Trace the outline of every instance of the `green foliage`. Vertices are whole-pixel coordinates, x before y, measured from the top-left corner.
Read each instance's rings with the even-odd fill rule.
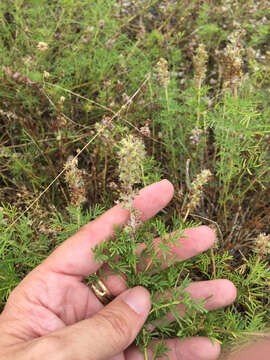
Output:
[[[17,210],[13,207],[3,207],[0,211],[0,308],[2,308],[10,292],[25,276],[29,272],[42,262],[51,252],[55,247],[72,235],[77,232],[80,227],[99,216],[104,210],[101,206],[97,205],[84,211],[78,208],[70,207],[65,214],[59,213],[54,209],[53,217],[46,213],[41,214],[36,208],[37,218],[32,220],[27,217],[22,217],[17,223],[14,228],[6,232],[7,224],[12,222],[18,215]]]
[[[179,295],[190,308],[190,313],[173,324],[164,323],[151,333],[145,327],[138,337],[138,344],[147,344],[155,337],[206,335],[219,340],[226,346],[254,333],[268,329],[269,323],[267,258],[258,259],[255,240],[259,233],[269,232],[270,195],[269,186],[269,120],[270,116],[269,99],[270,72],[268,43],[270,7],[269,1],[167,1],[149,0],[122,5],[116,0],[4,1],[0,1],[0,203],[0,308],[17,283],[58,245],[85,223],[95,218],[119,199],[120,189],[117,153],[122,138],[132,134],[143,139],[147,154],[142,167],[141,187],[166,177],[174,183],[175,197],[159,219],[150,222],[137,230],[134,241],[127,241],[128,234],[117,228],[117,241],[104,246],[96,255],[109,262],[114,270],[126,273],[130,286],[141,284],[150,288],[154,306],[148,322],[163,317],[164,313],[158,308],[160,299],[154,299],[154,293],[176,283],[177,271],[181,273],[176,293],[169,299],[174,303]],[[182,229],[199,221],[216,226],[219,244],[211,252],[176,265],[160,272],[161,259],[154,261],[155,273],[135,272],[139,259],[134,251],[135,245],[143,239],[148,248],[143,253],[146,258],[154,255],[153,238],[157,235],[163,237],[173,228]],[[186,297],[184,287],[190,280],[228,278],[238,287],[238,299],[232,307],[205,314],[199,304]],[[70,207],[70,188],[61,175],[69,156],[78,156],[78,168],[83,170],[86,201],[85,207]],[[200,205],[187,214],[190,184],[203,169],[209,169],[213,175],[200,197]],[[193,58],[200,44],[204,45],[208,56],[204,76],[199,83]],[[167,80],[161,84],[157,71],[161,58]],[[155,350],[156,357],[165,351],[164,344],[159,344]],[[168,258],[168,246],[164,243],[160,252]],[[234,53],[226,56],[225,48],[233,44]],[[122,258],[119,263],[112,261],[117,254]],[[175,311],[171,303],[168,308]]]
[[[175,245],[181,247],[181,243],[178,239],[181,237],[184,227],[175,231],[172,236],[168,234],[169,229],[159,217],[142,225],[136,232],[135,237],[124,229],[120,228],[115,228],[114,237],[111,241],[105,241],[98,245],[93,249],[95,256],[95,261],[100,262],[106,262],[110,269],[110,273],[118,275],[126,279],[127,284],[130,288],[139,285],[145,287],[150,291],[152,307],[148,318],[136,341],[139,347],[143,350],[149,347],[153,346],[153,341],[157,339],[163,340],[170,337],[180,336],[184,337],[196,335],[198,331],[197,324],[197,317],[207,312],[203,306],[205,300],[192,299],[189,293],[185,290],[189,284],[190,280],[188,275],[180,276],[185,269],[185,264],[174,257],[172,251],[172,246]],[[185,307],[185,316],[184,318],[178,308]],[[167,318],[170,313],[174,315],[175,319],[173,322]],[[97,275],[100,276],[108,276],[108,274],[104,274],[101,269]],[[155,235],[160,237],[158,243],[155,240]]]

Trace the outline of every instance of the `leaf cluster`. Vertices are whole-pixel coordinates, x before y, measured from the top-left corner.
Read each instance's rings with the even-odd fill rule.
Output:
[[[162,330],[150,333],[146,328],[140,335],[139,344],[146,344],[159,331],[164,337],[179,333],[183,336],[204,335],[220,341],[225,345],[269,328],[268,258],[258,260],[254,240],[260,232],[269,233],[270,203],[269,178],[269,93],[270,77],[269,54],[269,27],[270,1],[160,1],[154,0],[121,2],[117,0],[4,1],[0,1],[0,64],[0,106],[0,282],[0,305],[1,309],[9,293],[24,276],[37,265],[59,244],[84,224],[99,215],[103,209],[111,207],[119,196],[117,146],[128,133],[140,137],[145,142],[147,157],[143,165],[142,186],[163,178],[171,179],[175,188],[175,197],[158,222],[138,230],[131,240],[117,228],[117,243],[112,242],[100,252],[115,270],[127,277],[130,285],[143,284],[151,289],[155,301],[154,294],[169,285],[181,287],[181,281],[227,278],[236,284],[239,296],[234,306],[207,314],[203,313],[181,319],[178,324],[165,324]],[[142,253],[145,261],[155,255],[154,236],[166,237],[170,229],[185,229],[182,219],[187,212],[190,184],[203,169],[209,169],[213,176],[202,194],[200,204],[187,218],[192,226],[198,221],[216,226],[219,243],[212,252],[159,271],[165,258],[158,257],[151,265],[149,273],[136,271],[141,260],[135,249],[138,244],[145,244]],[[82,149],[77,166],[88,174],[85,180],[87,202],[83,208],[69,208],[70,190],[60,174],[69,158]],[[242,35],[238,39],[242,78],[234,89],[225,89],[223,50],[231,43],[232,35],[240,31]],[[198,89],[195,79],[194,56],[202,43],[208,55],[204,80]],[[156,80],[156,67],[161,58],[165,59],[169,81],[165,87]],[[104,133],[96,134],[97,125],[103,125],[104,116],[110,118],[112,126]],[[168,245],[165,241],[159,250],[169,259]],[[164,344],[159,344],[154,351],[158,355],[165,351]],[[47,50],[40,51],[39,42],[47,43]],[[150,316],[163,316],[160,308]],[[148,136],[140,129],[148,124]],[[191,301],[179,293],[187,304]],[[168,227],[162,234],[163,222]],[[111,260],[119,256],[119,263]],[[174,218],[175,208],[179,217]]]
[[[136,341],[138,345],[142,350],[152,346],[157,339],[162,342],[164,339],[178,336],[183,338],[198,334],[198,329],[197,324],[199,315],[208,313],[203,306],[205,299],[193,299],[186,290],[191,280],[185,270],[185,266],[181,260],[175,258],[172,250],[174,246],[181,247],[181,241],[179,240],[183,235],[184,226],[172,233],[168,233],[169,229],[159,217],[142,225],[136,232],[135,238],[126,232],[124,228],[115,228],[113,239],[101,243],[94,248],[95,261],[108,264],[109,270],[105,272],[101,269],[87,280],[94,282],[99,278],[103,278],[112,274],[116,274],[123,278],[126,282],[128,287],[143,286],[147,288],[151,295],[151,299],[152,307],[147,320],[143,328],[137,337]],[[169,314],[173,314],[174,320],[170,320]],[[161,349],[157,351],[161,357]],[[185,313],[183,317],[183,308]]]

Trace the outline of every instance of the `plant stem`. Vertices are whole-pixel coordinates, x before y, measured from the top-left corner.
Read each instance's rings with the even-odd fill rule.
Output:
[[[215,280],[216,278],[216,267],[214,255],[214,250],[215,249],[211,248],[211,257],[213,269],[213,274]]]
[[[258,254],[258,256],[254,265],[246,280],[247,283],[249,281],[256,270],[257,267],[262,258],[260,254]]]
[[[168,87],[169,86],[167,86],[164,88],[165,90],[166,104],[167,106],[168,116],[170,112],[169,102]],[[169,128],[169,132],[168,137],[170,137],[170,144],[172,144],[174,143],[173,134],[173,129],[171,124],[170,122]],[[175,152],[175,148],[173,147],[171,148],[172,154],[171,153],[172,157],[173,167],[176,171],[176,165]]]
[[[200,121],[200,112],[201,96],[201,80],[200,78],[197,90],[197,119],[196,126],[199,127]]]
[[[190,210],[188,209],[183,220],[185,222],[186,221],[189,214]]]
[[[150,359],[148,357],[147,349],[148,348],[144,347],[144,359],[146,360]]]
[[[177,305],[181,303],[181,301],[173,301],[173,302],[161,305],[157,307],[152,309],[149,313],[149,315],[155,311],[160,309],[168,307],[172,305]]]

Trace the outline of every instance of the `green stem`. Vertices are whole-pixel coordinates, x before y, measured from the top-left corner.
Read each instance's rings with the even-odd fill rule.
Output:
[[[188,209],[183,220],[184,223],[186,221],[189,214],[190,210]]]
[[[147,349],[148,348],[144,347],[144,359],[146,360],[150,359],[148,357]]]
[[[256,270],[257,267],[262,258],[259,254],[254,265],[250,273],[249,274],[249,275],[246,280],[247,284],[249,282],[252,276]]]
[[[168,114],[170,113],[169,100],[168,89],[167,85],[165,88],[165,92],[166,102]],[[176,169],[176,164],[175,153],[175,149],[173,145],[172,150],[172,157],[173,167],[175,171]],[[169,130],[169,134],[168,134],[170,137],[170,144],[172,144],[174,143],[173,134],[173,129],[170,123]]]
[[[197,90],[197,119],[196,126],[199,127],[200,123],[200,112],[201,96],[201,80],[200,78]]]
[[[146,360],[150,359],[148,357],[147,348],[148,342],[146,338],[146,330],[144,329],[142,330],[143,334],[144,350],[144,359]]]
[[[168,90],[168,89],[167,85],[165,88],[165,93],[167,108],[168,113],[170,111],[169,106]]]
[[[159,310],[160,309],[168,307],[172,305],[177,305],[181,303],[181,301],[175,301],[173,302],[161,305],[157,307],[152,309],[149,313],[149,315],[155,311]]]

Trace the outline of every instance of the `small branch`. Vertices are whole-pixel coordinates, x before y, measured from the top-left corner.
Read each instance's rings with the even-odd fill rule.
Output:
[[[189,170],[190,164],[190,159],[187,159],[186,164],[186,175],[185,179],[187,188],[190,192],[191,187],[190,184],[190,182]]]
[[[182,302],[180,301],[174,301],[171,303],[164,304],[152,309],[149,313],[149,315],[154,312],[160,309],[168,307],[174,305],[178,305]]]
[[[216,266],[214,256],[214,250],[212,246],[211,251],[211,256],[213,271],[214,279],[216,279]]]

